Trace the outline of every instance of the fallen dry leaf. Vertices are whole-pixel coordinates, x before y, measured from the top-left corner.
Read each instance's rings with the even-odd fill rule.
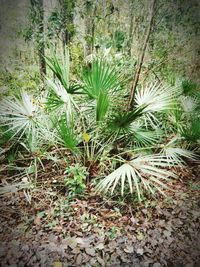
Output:
[[[82,262],[82,256],[83,255],[79,254],[76,259],[76,263],[78,267]]]
[[[105,263],[103,259],[99,257],[97,257],[97,261],[102,265],[100,266],[105,266]]]
[[[54,263],[53,267],[62,267],[62,262],[54,262]]]
[[[171,236],[171,232],[166,230],[163,231],[164,236],[169,237]]]
[[[66,238],[63,240],[63,244],[68,246],[72,249],[74,249],[77,245],[77,241],[75,237],[69,237],[67,238]]]
[[[41,218],[38,216],[36,216],[34,220],[34,224],[39,225],[41,224]]]
[[[140,241],[144,239],[144,236],[142,232],[138,232],[138,235],[137,233],[136,238]]]
[[[91,256],[95,256],[96,253],[94,248],[86,248],[85,251],[87,254]]]
[[[126,246],[124,249],[125,252],[128,253],[133,253],[134,251],[134,250],[133,246]]]
[[[136,252],[138,253],[136,254],[143,255],[144,251],[143,248],[138,248]]]
[[[103,243],[99,243],[95,248],[100,250],[104,249],[104,244]]]

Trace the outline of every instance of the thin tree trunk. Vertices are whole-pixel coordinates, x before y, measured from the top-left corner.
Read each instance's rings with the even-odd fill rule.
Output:
[[[92,53],[94,53],[94,44],[95,44],[94,40],[95,36],[94,38],[95,34],[95,23],[93,20],[93,23],[91,33],[92,38],[91,43],[92,41],[91,48]]]
[[[128,109],[131,109],[134,103],[134,100],[135,92],[139,79],[143,62],[146,50],[150,35],[152,26],[153,24],[154,11],[155,3],[156,0],[152,0],[151,9],[150,14],[149,23],[146,34],[145,38],[141,52],[140,56],[139,57],[136,69],[133,79],[133,83],[132,84],[130,96],[128,105]]]
[[[41,38],[39,42],[38,48],[39,60],[40,73],[42,80],[45,74],[46,76],[46,70],[45,53],[45,49],[44,32],[44,13],[43,0],[39,0],[38,3],[39,3],[39,7],[40,25],[40,30]]]
[[[133,7],[131,3],[131,5],[130,9],[131,7],[130,22],[129,34],[128,41],[128,55],[131,56],[131,52],[133,37],[133,28],[134,16]]]
[[[84,56],[86,57],[91,54],[92,51],[91,50],[90,38],[91,34],[91,23],[90,18],[87,18],[90,16],[86,17],[85,22],[85,26],[86,30],[85,35],[85,41],[84,52]]]
[[[92,39],[91,42],[92,40],[91,49],[92,53],[94,53],[95,38],[95,34],[96,26],[95,22],[97,10],[97,3],[95,3],[94,10],[93,9],[92,24],[91,35]]]

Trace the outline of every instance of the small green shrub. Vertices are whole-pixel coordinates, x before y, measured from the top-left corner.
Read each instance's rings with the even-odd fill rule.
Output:
[[[82,166],[78,163],[73,166],[69,166],[66,170],[65,172],[66,176],[64,179],[65,185],[66,185],[68,189],[70,194],[68,195],[73,196],[79,194],[79,195],[83,194],[86,188],[86,179],[89,173],[87,171],[86,167]]]

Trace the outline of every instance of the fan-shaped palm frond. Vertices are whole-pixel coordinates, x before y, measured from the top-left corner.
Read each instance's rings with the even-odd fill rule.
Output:
[[[160,84],[156,83],[154,85],[152,84],[149,85],[140,90],[137,90],[135,97],[136,106],[142,106],[146,105],[146,107],[145,111],[148,112],[160,112],[164,111],[169,110],[174,106],[174,102],[176,97],[179,93],[179,92],[178,88],[174,88],[169,86],[164,86]]]
[[[108,94],[102,91],[101,91],[98,96],[96,104],[96,121],[102,121],[105,116],[107,112],[109,105],[109,99]]]
[[[41,111],[42,110],[38,107],[40,106],[33,102],[35,102],[33,96],[29,95],[25,92],[21,90],[20,96],[19,98],[15,97],[7,97],[2,100],[0,104],[0,112],[1,122],[2,126],[6,126],[8,127],[8,131],[12,133],[12,138],[16,136],[17,136],[19,140],[24,134],[31,135],[29,134],[34,135],[37,131],[36,127],[42,127],[42,125],[40,124],[42,116]]]
[[[197,159],[197,155],[191,151],[188,150],[183,148],[179,147],[178,146],[181,140],[180,138],[176,137],[175,137],[171,139],[167,144],[163,145],[163,147],[160,153],[164,156],[165,156],[168,161],[169,159],[169,162],[173,162],[175,166],[176,165],[181,165],[184,163],[184,159],[196,160]]]
[[[176,178],[176,175],[170,171],[163,169],[173,165],[169,160],[164,157],[160,155],[151,155],[149,156],[140,156],[134,159],[129,162],[124,164],[109,175],[100,182],[97,186],[97,190],[106,192],[111,188],[111,194],[113,193],[117,185],[121,184],[121,194],[124,194],[125,185],[128,185],[131,193],[135,192],[136,190],[139,201],[141,201],[141,196],[144,189],[153,194],[154,194],[156,188],[160,193],[164,194],[163,189],[169,188],[166,183],[170,177]]]
[[[62,117],[58,122],[56,126],[57,127],[60,143],[64,145],[64,146],[72,151],[77,152],[78,149],[77,148],[78,140],[77,142],[76,136],[74,132],[74,127],[71,125],[67,123],[66,118],[64,118]]]
[[[183,92],[185,95],[189,95],[195,93],[197,88],[197,84],[193,82],[190,80],[183,80],[181,84],[183,91]]]
[[[67,91],[69,87],[69,75],[70,65],[69,58],[69,52],[67,49],[66,54],[66,58],[63,57],[62,60],[62,65],[59,61],[57,57],[55,52],[51,46],[50,51],[51,49],[51,55],[50,57],[46,56],[45,59],[47,64],[52,71]]]
[[[80,93],[79,91],[81,87],[77,84],[73,85],[70,84],[70,61],[69,52],[68,48],[65,52],[65,57],[64,55],[61,61],[63,62],[61,64],[59,60],[57,57],[55,52],[51,46],[50,51],[51,49],[51,53],[50,57],[46,56],[45,57],[46,62],[49,68],[50,68],[61,84],[69,94],[75,94]]]
[[[94,60],[91,65],[91,69],[89,69],[85,70],[81,76],[81,78],[83,85],[83,89],[85,93],[90,97],[88,98],[95,100],[96,120],[99,121],[103,120],[106,114],[110,104],[110,97],[113,93],[113,92],[118,90],[120,88],[120,84],[119,77],[116,73],[113,68],[112,68],[107,64],[101,60]]]
[[[184,162],[184,158],[186,158],[192,160],[196,160],[197,158],[197,156],[192,152],[188,150],[182,148],[176,147],[170,147],[170,146],[162,149],[162,152],[170,162],[174,162],[174,165],[182,165]]]
[[[94,60],[91,65],[91,69],[89,69],[85,70],[81,76],[81,80],[82,80],[84,86],[83,87],[84,90],[91,98],[96,99],[101,91],[109,93],[110,91],[115,89],[115,90],[119,89],[120,82],[119,81],[119,77],[116,73],[113,68],[112,68],[106,63],[101,60]]]
[[[179,88],[175,88],[168,86],[164,86],[160,84],[156,83],[154,84],[150,84],[140,90],[136,91],[135,99],[136,107],[140,107],[141,106],[146,105],[146,107],[143,112],[144,114],[143,119],[146,126],[146,128],[149,124],[152,128],[156,128],[160,125],[160,121],[156,115],[158,113],[165,112],[171,110],[175,107],[176,99],[176,98],[180,93],[180,92]]]
[[[114,114],[112,119],[110,120],[108,125],[109,129],[113,132],[119,133],[123,132],[128,133],[126,132],[132,133],[132,128],[131,123],[132,123],[143,115],[144,109],[145,111],[146,106],[140,106],[140,107],[133,109],[135,110],[129,111],[119,112],[118,114]]]
[[[136,144],[138,146],[152,145],[158,142],[159,139],[160,141],[161,135],[162,137],[161,131],[157,130],[153,131],[149,131],[145,129],[141,128],[135,129],[133,127],[133,137]]]
[[[54,111],[57,110],[61,116],[64,112],[66,115],[66,117],[69,122],[72,118],[73,113],[73,109],[74,105],[76,108],[76,104],[74,100],[73,99],[72,95],[67,92],[60,82],[54,82],[49,79],[47,79],[47,81],[53,91],[53,94],[51,91],[50,93],[47,100],[47,106],[48,106],[50,110]]]

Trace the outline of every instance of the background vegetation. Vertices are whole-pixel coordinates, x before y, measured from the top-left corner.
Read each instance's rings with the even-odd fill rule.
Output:
[[[92,266],[181,267],[199,267],[200,257],[200,215],[199,211],[200,169],[199,157],[200,151],[200,90],[199,86],[200,62],[200,2],[196,0],[35,0],[1,0],[0,19],[0,62],[0,206],[1,210],[0,225],[0,259],[3,266],[51,266],[55,267],[70,266]]]
[[[2,23],[2,34],[5,38],[2,48],[1,85],[1,158],[7,162],[9,168],[21,168],[13,187],[17,190],[23,188],[32,189],[43,183],[40,176],[40,171],[44,170],[47,160],[62,170],[62,178],[58,183],[66,188],[69,195],[82,194],[88,186],[98,191],[132,194],[140,201],[149,195],[158,192],[164,194],[176,176],[176,167],[184,164],[185,160],[195,160],[199,151],[200,124],[199,111],[200,94],[199,89],[199,19],[198,15],[199,5],[198,1],[139,1],[135,0],[125,1],[78,1],[62,0],[53,2],[38,0],[31,0],[28,5],[27,2],[3,3],[4,10],[7,6],[9,24]],[[20,22],[17,13],[20,8],[25,9]],[[12,29],[9,36],[6,32],[6,27]],[[6,186],[2,184],[2,192],[6,192]],[[17,18],[19,27],[13,27]],[[12,44],[13,38],[17,40],[16,45]]]

